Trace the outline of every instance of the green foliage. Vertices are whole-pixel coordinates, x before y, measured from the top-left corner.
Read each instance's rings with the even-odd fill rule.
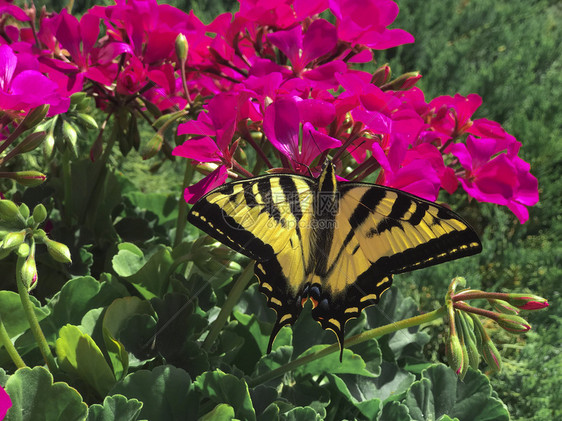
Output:
[[[521,227],[506,211],[474,203],[455,203],[484,236],[483,254],[399,277],[381,302],[347,325],[348,336],[420,314],[419,308],[429,310],[441,304],[447,281],[463,273],[470,286],[498,290],[529,290],[550,299],[550,310],[528,316],[536,331],[517,341],[496,331],[504,363],[502,373],[489,378],[470,368],[463,381],[442,364],[444,328],[442,322],[402,330],[346,348],[341,364],[337,352],[329,352],[333,337],[312,320],[307,307],[293,329],[282,328],[269,355],[265,353],[274,316],[254,283],[236,296],[236,280],[247,262],[187,226],[187,239],[175,244],[183,170],[177,162],[146,162],[131,148],[138,133],[114,127],[116,146],[126,156],[93,162],[85,156],[93,143],[88,118],[74,110],[52,128],[62,132],[57,141],[73,148],[52,151],[51,161],[29,153],[31,168],[43,159],[53,168],[46,182],[34,188],[8,187],[24,205],[0,204],[4,247],[12,251],[24,241],[18,231],[49,222],[51,239],[68,245],[73,265],[63,264],[48,247],[38,246],[35,256],[39,280],[31,306],[49,347],[56,350],[57,370],[52,373],[41,367],[18,369],[5,346],[0,351],[0,380],[14,402],[6,419],[125,420],[149,419],[254,420],[372,419],[383,420],[495,420],[512,419],[557,419],[561,417],[562,359],[559,349],[562,326],[560,286],[561,269],[562,201],[561,93],[562,13],[554,1],[521,1],[493,3],[485,0],[427,2],[421,7],[417,0],[398,0],[402,11],[395,25],[414,33],[418,42],[376,57],[380,64],[389,59],[395,72],[420,70],[424,77],[419,84],[429,95],[477,92],[485,99],[479,113],[500,122],[523,143],[524,158],[530,160],[541,187],[541,203],[532,210],[529,223]],[[5,254],[0,264],[5,273],[0,294],[0,319],[21,357],[30,365],[44,365],[14,286],[15,256]],[[233,1],[193,3],[196,13],[207,23],[221,11],[233,7]],[[225,324],[213,342],[205,342],[222,311],[228,310]],[[77,10],[92,6],[88,1],[74,3]],[[290,366],[301,359],[310,359],[306,365]],[[188,1],[174,5],[189,10]]]
[[[483,216],[471,221],[484,235],[482,255],[458,262],[454,267],[468,278],[470,286],[499,290],[528,290],[548,298],[551,305],[547,312],[530,317],[531,324],[541,327],[524,342],[504,339],[507,343],[499,349],[504,357],[503,372],[492,378],[493,385],[510,409],[514,420],[547,420],[560,418],[560,402],[552,391],[561,389],[562,367],[557,350],[560,336],[560,265],[562,225],[561,207],[562,169],[562,103],[556,99],[562,95],[562,69],[560,59],[562,55],[562,14],[558,2],[549,0],[498,2],[475,0],[468,2],[453,0],[424,3],[423,8],[416,0],[399,0],[401,12],[394,25],[406,29],[415,35],[417,43],[397,48],[387,56],[377,57],[381,64],[387,59],[396,72],[418,70],[424,75],[419,84],[429,99],[437,95],[478,93],[485,101],[476,114],[499,122],[522,143],[522,157],[530,162],[533,174],[539,179],[540,203],[530,210],[530,220],[522,227],[503,210],[491,206],[477,205]],[[445,269],[445,265],[408,276],[416,286],[424,285],[420,299],[431,302],[443,287],[436,282]],[[480,261],[480,272],[470,274],[462,269],[467,260]],[[427,347],[426,352],[438,358],[441,352]],[[437,335],[440,329],[434,326],[433,330]]]

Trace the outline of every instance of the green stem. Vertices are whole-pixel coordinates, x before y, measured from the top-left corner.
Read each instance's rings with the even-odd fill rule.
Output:
[[[57,372],[58,368],[50,348],[42,331],[34,311],[34,306],[29,297],[28,291],[21,278],[21,269],[26,260],[25,257],[18,256],[16,266],[16,274],[17,286],[21,302],[33,335],[38,345],[40,351],[51,373]]]
[[[26,365],[14,346],[8,334],[0,316],[0,345],[3,345],[12,360],[17,368],[22,368],[26,366]]]
[[[442,306],[437,310],[410,318],[379,327],[351,337],[344,341],[344,346],[349,347],[364,342],[368,340],[381,337],[387,334],[395,332],[402,329],[430,322],[443,317],[446,313],[446,307]],[[339,352],[339,345],[335,343],[321,350],[292,361],[278,368],[268,372],[249,381],[248,383],[250,387],[265,383],[271,380],[295,369],[300,366],[304,365],[335,352]]]
[[[175,238],[173,244],[175,248],[177,246],[181,243],[187,220],[187,204],[183,197],[180,197],[178,209],[178,215],[177,219],[176,226]],[[186,167],[184,175],[182,192],[190,184],[193,177],[194,171],[193,166],[189,160],[186,160]]]
[[[63,157],[62,168],[63,175],[64,197],[64,215],[65,223],[69,226],[71,222],[72,191],[71,176],[71,166],[70,153],[68,149],[65,149]]]
[[[208,334],[203,343],[202,348],[206,350],[209,350],[216,340],[221,330],[231,313],[234,306],[239,300],[240,296],[253,276],[254,262],[252,261],[243,271],[238,278],[235,283],[220,311],[216,319],[213,323]]]

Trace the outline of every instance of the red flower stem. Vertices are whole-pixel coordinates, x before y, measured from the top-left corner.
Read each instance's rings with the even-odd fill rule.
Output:
[[[366,177],[381,167],[377,160],[373,160],[369,166],[363,170],[363,173],[357,176],[354,181],[361,181]]]
[[[505,293],[491,292],[487,292],[479,291],[477,292],[460,293],[452,296],[453,302],[460,301],[465,301],[475,299],[497,299],[504,300],[507,298]]]
[[[232,160],[232,164],[234,169],[242,174],[247,177],[254,177],[254,175],[243,167],[236,161],[233,158]]]
[[[371,157],[367,158],[364,162],[360,164],[351,172],[347,175],[347,178],[351,180],[359,174],[366,170],[368,167],[372,165],[375,160],[375,158]]]
[[[453,304],[454,308],[458,310],[476,314],[489,318],[493,320],[497,320],[499,315],[498,313],[492,311],[481,309],[476,307],[470,306],[460,301],[458,301]]]
[[[253,147],[256,152],[265,163],[266,164],[268,168],[273,168],[273,166],[269,160],[261,147],[255,142],[250,133],[246,130],[245,131],[247,133],[242,133],[243,138]]]

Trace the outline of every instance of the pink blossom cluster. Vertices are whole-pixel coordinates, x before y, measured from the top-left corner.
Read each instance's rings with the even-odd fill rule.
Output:
[[[315,172],[330,153],[343,179],[360,180],[376,172],[377,183],[401,189],[431,200],[436,199],[441,188],[452,194],[460,185],[471,198],[507,206],[523,224],[529,217],[527,207],[538,203],[538,185],[529,165],[517,155],[521,144],[495,121],[471,118],[482,102],[478,94],[447,96],[426,100],[422,91],[415,86],[421,75],[412,72],[392,79],[389,66],[379,67],[374,73],[358,70],[355,65],[374,61],[374,51],[414,42],[413,36],[402,29],[390,28],[398,13],[398,6],[392,0],[240,0],[239,12],[222,14],[206,26],[195,15],[152,0],[117,0],[115,6],[94,6],[79,20],[65,11],[37,15],[34,9],[22,10],[3,0],[0,4],[4,38],[0,37],[0,105],[3,110],[26,111],[41,101],[51,104],[50,114],[65,112],[70,94],[84,90],[96,99],[97,107],[108,112],[121,104],[152,104],[164,114],[186,109],[196,112],[178,126],[177,135],[187,135],[185,142],[174,149],[172,154],[193,160],[206,175],[201,181],[185,189],[185,199],[190,203],[231,176],[253,174],[238,161],[252,148],[262,164],[275,171]],[[177,57],[176,40],[181,33],[187,41],[187,59]]]

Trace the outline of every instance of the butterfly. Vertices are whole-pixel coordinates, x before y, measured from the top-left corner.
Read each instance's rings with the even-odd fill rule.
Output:
[[[282,327],[294,324],[308,299],[312,304],[312,316],[323,328],[334,331],[340,347],[340,361],[343,355],[344,327],[348,320],[359,316],[364,308],[378,302],[382,294],[391,286],[393,275],[478,253],[483,249],[477,234],[460,216],[447,208],[399,190],[374,184],[337,181],[333,163],[327,159],[318,178],[292,174],[269,174],[232,182],[219,186],[198,200],[190,210],[188,221],[223,244],[256,261],[254,270],[259,282],[259,289],[267,298],[268,306],[275,310],[277,317],[270,337],[267,352],[271,351],[274,339]]]

